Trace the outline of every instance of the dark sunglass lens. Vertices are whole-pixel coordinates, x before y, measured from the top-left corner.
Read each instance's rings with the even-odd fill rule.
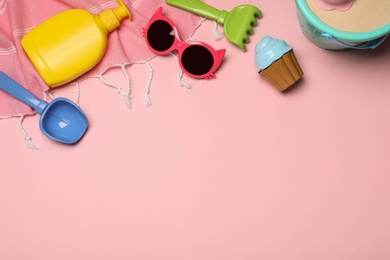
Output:
[[[165,51],[169,49],[172,45],[174,41],[174,37],[175,37],[172,33],[173,29],[170,24],[165,21],[161,20],[156,20],[158,21],[153,22],[150,26],[147,33],[147,39],[149,43],[150,46],[157,51]]]
[[[185,49],[185,50],[182,55],[182,62],[183,66],[186,70],[192,74],[200,76],[202,75],[206,75],[210,71],[213,66],[214,62],[214,59],[211,52],[206,48],[202,46],[198,45],[192,45]]]

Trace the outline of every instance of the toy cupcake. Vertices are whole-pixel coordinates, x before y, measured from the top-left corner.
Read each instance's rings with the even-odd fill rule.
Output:
[[[302,78],[303,72],[296,58],[292,47],[286,44],[286,42],[281,39],[274,39],[269,36],[265,36],[255,47],[255,62],[257,66],[258,73],[266,79],[280,91],[284,91]]]

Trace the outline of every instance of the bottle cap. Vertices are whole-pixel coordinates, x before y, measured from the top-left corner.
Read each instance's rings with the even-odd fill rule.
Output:
[[[121,17],[123,19],[127,17],[131,20],[132,18],[132,16],[130,12],[125,4],[122,0],[117,0],[117,2],[118,2],[120,6],[113,11],[117,11],[120,18]]]
[[[131,14],[126,6],[122,0],[117,0],[118,4],[119,2],[119,7],[118,7],[114,9],[108,9],[100,13],[99,14],[98,16],[101,20],[108,31],[110,32],[116,29],[120,26],[120,22],[125,18],[127,18],[131,19]]]

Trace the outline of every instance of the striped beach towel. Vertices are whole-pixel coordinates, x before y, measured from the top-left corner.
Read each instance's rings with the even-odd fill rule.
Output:
[[[109,8],[114,8],[118,6],[117,0],[0,0],[0,70],[7,74],[37,96],[45,100],[49,89],[29,60],[21,46],[20,39],[33,28],[50,17],[60,12],[71,9],[83,9],[95,14]],[[148,48],[142,36],[142,27],[146,26],[150,18],[161,5],[165,13],[175,22],[183,39],[189,39],[201,21],[199,17],[167,5],[164,0],[124,0],[132,15],[132,20],[124,20],[118,29],[110,33],[108,40],[109,44],[106,54],[98,65],[71,84],[93,77],[99,77],[106,84],[117,88],[117,91],[125,97],[128,103],[130,102],[130,87],[120,87],[106,81],[103,74],[114,67],[121,69],[126,73],[125,69],[127,65],[136,64],[146,64],[151,69],[147,61],[155,56]],[[19,117],[22,122],[24,115],[32,115],[36,113],[29,107],[0,90],[0,119]],[[25,135],[25,139],[29,137]]]

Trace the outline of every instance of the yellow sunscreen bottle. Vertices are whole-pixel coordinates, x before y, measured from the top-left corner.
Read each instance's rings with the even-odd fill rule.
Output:
[[[86,10],[74,9],[62,12],[50,18],[37,26],[22,38],[21,43],[26,53],[48,86],[52,88],[60,86],[73,80],[94,67],[103,57],[107,48],[107,37],[110,32],[116,29],[120,26],[120,22],[127,17],[131,20],[131,14],[125,5],[121,0],[117,0],[120,6],[115,9],[109,9],[102,12],[95,16]]]

